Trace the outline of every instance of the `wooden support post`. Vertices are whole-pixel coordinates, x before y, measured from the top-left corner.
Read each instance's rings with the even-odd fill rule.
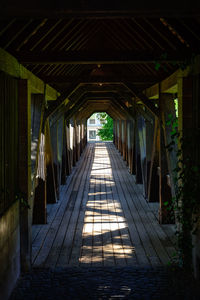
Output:
[[[60,193],[60,187],[62,183],[61,179],[62,169],[62,164],[63,146],[63,140],[64,124],[64,120],[63,116],[59,118],[57,122],[57,161],[58,167],[57,165],[58,173],[58,190]]]
[[[69,120],[66,120],[66,126],[64,132],[65,130],[66,139],[67,155],[66,170],[68,176],[71,172],[71,157],[70,142],[70,124]]]
[[[76,164],[76,149],[75,140],[76,142],[75,137],[75,131],[74,120],[72,119],[70,119],[70,146],[71,154],[72,166],[75,166]]]
[[[139,150],[141,162],[141,171],[143,187],[143,194],[146,199],[147,197],[147,189],[146,191],[147,185],[147,180],[146,173],[147,175],[146,153],[146,129],[145,120],[142,116],[138,116],[137,123],[138,132]]]
[[[151,157],[151,161],[149,174],[148,191],[148,201],[151,202],[159,202],[159,176],[158,172],[159,162],[159,139],[158,141],[159,135],[158,118],[155,118],[154,123],[153,143]]]
[[[171,189],[169,185],[168,186],[168,181],[167,177],[169,174],[169,166],[167,158],[166,141],[166,136],[165,125],[163,124],[163,120],[165,123],[165,114],[167,113],[166,108],[166,101],[168,97],[164,94],[160,94],[159,101],[159,111],[160,109],[159,126],[159,200],[160,204],[159,211],[159,222],[163,224],[173,223],[174,221],[171,211],[167,210],[167,206],[163,203],[167,202],[171,203],[172,196]]]
[[[115,121],[116,127],[116,144],[115,144],[117,149],[118,149],[119,143],[119,128],[118,124],[119,126],[118,120]]]
[[[79,160],[80,156],[80,126],[79,122],[76,121],[76,131],[77,135],[76,133],[77,147],[77,162]]]
[[[83,124],[83,149],[86,147],[87,143],[87,121],[88,120],[84,119]]]
[[[118,147],[118,120],[115,120],[115,145],[117,149]]]
[[[171,192],[171,190],[168,184],[167,177],[169,173],[167,162],[166,150],[165,145],[164,135],[164,131],[162,126],[160,126],[159,131],[159,137],[160,135],[159,144],[159,194],[159,204],[160,202],[159,211],[159,221],[161,224],[165,224],[172,223],[171,213],[168,211],[166,205],[164,205],[165,201],[170,203],[172,197]]]
[[[82,154],[83,150],[83,123],[81,119],[80,124],[80,156]]]
[[[125,122],[125,159],[128,167],[128,149],[127,134],[127,129],[128,131],[127,126],[128,121],[126,119]]]
[[[131,141],[130,126],[130,122],[132,121],[128,120],[127,121],[127,162],[129,170],[130,172],[131,164]]]
[[[75,165],[78,160],[78,128],[75,118],[74,121],[74,141],[75,149],[74,147],[75,155]]]
[[[125,121],[123,120],[121,121],[122,131],[122,149],[121,153],[124,161],[125,159]]]
[[[47,191],[47,203],[56,203],[57,199],[56,194],[56,190],[55,177],[53,163],[53,157],[51,141],[50,130],[49,124],[49,120],[47,118],[46,125],[46,142],[45,146],[46,162],[46,177],[47,185],[46,183]]]
[[[199,100],[199,94],[196,100],[196,93],[194,89],[195,82],[193,86],[193,78],[188,77],[186,78],[179,78],[178,81],[178,128],[181,133],[184,140],[184,145],[182,148],[182,159],[185,165],[187,174],[187,169],[196,165],[196,152],[197,144],[199,144],[199,129],[195,120],[196,114],[195,110],[197,110],[199,106],[195,107],[195,106]],[[187,225],[186,221],[190,223],[192,216],[190,210],[188,206],[193,204],[188,203],[187,195],[183,192],[181,201],[182,209],[182,217],[184,221],[181,225],[184,242],[182,246],[182,249],[184,257],[183,264],[184,268],[191,270],[192,258],[194,263],[196,262],[198,266],[194,266],[194,271],[195,275],[199,274],[200,272],[197,268],[200,268],[200,257],[199,253],[200,249],[199,243],[200,233],[200,228],[197,232],[196,240],[197,244],[195,244],[193,249],[191,249],[191,243],[195,241],[190,230]],[[195,190],[190,192],[195,196],[194,202],[198,201],[199,195],[195,195]],[[195,185],[194,178],[189,178],[189,180],[192,180],[191,185]]]
[[[122,120],[119,120],[119,150],[122,156]]]
[[[22,271],[26,271],[30,269],[31,263],[31,234],[32,216],[32,212],[31,189],[31,100],[29,96],[28,80],[19,80],[19,96],[18,100],[19,116],[19,185],[20,191],[23,195],[25,199],[24,199],[31,207],[31,209],[21,205],[20,212],[20,240],[21,262],[21,267]]]
[[[122,121],[123,123],[123,150],[122,148],[123,152],[123,158],[126,162],[127,160],[126,150],[127,146],[127,120]]]
[[[120,128],[119,122],[121,121],[117,120],[117,148],[119,152],[120,146],[120,129],[119,126]]]
[[[135,160],[136,156],[136,133],[137,127],[136,129],[136,124],[135,120],[131,122],[131,126],[132,138],[132,143],[131,147],[132,151],[132,170],[131,174],[137,175],[136,174],[136,158]]]
[[[133,120],[129,120],[127,124],[127,138],[128,154],[128,161],[129,169],[131,174],[134,174],[134,164],[133,160],[134,154],[134,131]]]
[[[136,183],[141,184],[143,183],[142,178],[142,174],[141,161],[140,148],[139,144],[139,140],[138,125],[136,121],[136,125],[135,140],[135,159],[136,175]]]
[[[146,127],[146,177],[146,195],[148,200],[148,191],[150,175],[151,162],[153,146],[154,130],[153,124],[154,122],[154,118],[152,115],[152,121],[146,119],[145,121]]]
[[[36,173],[37,171],[39,144],[41,133],[43,121],[44,109],[44,104],[43,106],[44,100],[44,95],[42,94],[31,94],[31,163],[32,175],[31,173],[33,190],[34,193]]]
[[[200,135],[200,100],[199,102],[200,96],[200,74],[197,74],[197,75],[193,77],[193,97],[192,95],[193,101],[193,114],[192,112],[193,118],[193,126],[196,132],[197,130],[199,135]],[[192,256],[193,256],[193,260],[194,274],[196,279],[200,281],[200,226],[199,226],[197,234],[192,236],[193,240],[192,241],[194,246]],[[194,156],[195,164],[199,166],[200,166],[200,142],[196,143],[196,144]]]
[[[172,94],[161,94],[161,100],[160,104],[161,108],[161,118],[164,135],[165,146],[169,145],[171,141],[171,133],[173,129],[172,130],[172,125],[165,125],[168,120],[170,114],[175,120],[176,116],[174,98]],[[168,169],[169,173],[170,181],[171,192],[173,197],[175,196],[175,189],[173,177],[173,170],[175,169],[177,161],[176,153],[177,147],[175,144],[174,147],[170,152],[166,149],[167,159]]]
[[[62,164],[61,179],[61,183],[63,186],[66,182],[67,170],[66,171],[67,159],[67,148],[66,137],[66,133],[65,126],[66,128],[66,123],[64,120],[63,136],[63,141],[62,158]]]
[[[36,179],[36,184],[34,201],[33,220],[33,224],[46,224],[47,221],[46,216],[47,218],[46,211],[46,169],[45,148],[45,130],[42,130],[40,140],[38,158],[38,163]]]
[[[57,150],[58,152],[57,145],[57,139],[58,135],[57,128],[57,122],[56,122],[50,126],[51,140],[52,145],[53,159],[54,175],[55,181],[55,185],[56,189],[57,201],[59,198],[59,178],[58,161],[58,155]]]
[[[116,122],[113,118],[113,142],[115,146],[116,144]]]

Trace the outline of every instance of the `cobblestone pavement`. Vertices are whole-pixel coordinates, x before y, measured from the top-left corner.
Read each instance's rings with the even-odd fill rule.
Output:
[[[110,299],[169,299],[200,299],[200,294],[195,290],[194,285],[185,278],[181,272],[169,271],[169,269],[157,268],[144,268],[122,267],[103,268],[97,267],[85,268],[87,267],[78,268],[74,268],[56,269],[34,269],[29,273],[23,274],[19,280],[17,285],[11,296],[10,300],[29,300],[68,299],[72,300],[75,299],[99,300]]]

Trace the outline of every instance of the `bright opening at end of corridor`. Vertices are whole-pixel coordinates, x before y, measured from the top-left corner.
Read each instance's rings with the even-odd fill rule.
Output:
[[[87,138],[88,142],[105,141],[113,141],[113,119],[105,112],[98,112],[94,113],[88,118],[87,123]]]

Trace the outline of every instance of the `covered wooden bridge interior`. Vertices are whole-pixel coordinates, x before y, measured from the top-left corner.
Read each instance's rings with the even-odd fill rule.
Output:
[[[95,112],[106,112],[114,119],[114,144],[121,154],[137,184],[142,184],[142,194],[147,203],[157,202],[159,207],[157,217],[159,224],[172,224],[176,221],[163,203],[171,201],[175,194],[172,170],[176,167],[175,151],[169,152],[165,147],[170,143],[172,127],[166,125],[169,116],[174,118],[178,115],[178,130],[199,130],[200,124],[199,84],[200,62],[200,13],[196,9],[146,10],[142,9],[136,10],[130,5],[130,9],[124,10],[119,5],[119,9],[92,9],[87,1],[80,1],[80,8],[46,10],[35,7],[21,9],[4,4],[1,15],[0,24],[0,158],[0,262],[1,294],[7,299],[21,271],[31,268],[31,247],[32,243],[31,230],[32,224],[47,224],[47,203],[58,203],[63,188],[87,145],[87,119]],[[198,277],[200,257],[199,252],[200,237],[196,235],[193,256],[195,272]],[[199,142],[197,142],[195,152],[196,161],[199,165]]]

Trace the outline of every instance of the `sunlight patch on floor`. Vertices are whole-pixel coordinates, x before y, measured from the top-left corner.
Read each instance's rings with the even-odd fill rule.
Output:
[[[127,258],[133,257],[135,250],[130,241],[128,231],[128,227],[120,202],[114,198],[113,189],[115,183],[112,174],[111,164],[106,147],[95,147],[95,156],[91,171],[90,184],[90,189],[88,195],[88,199],[86,207],[83,230],[83,237],[82,254],[80,258],[80,263],[104,264],[106,263],[115,265],[117,260],[119,265],[121,260],[123,265]]]

